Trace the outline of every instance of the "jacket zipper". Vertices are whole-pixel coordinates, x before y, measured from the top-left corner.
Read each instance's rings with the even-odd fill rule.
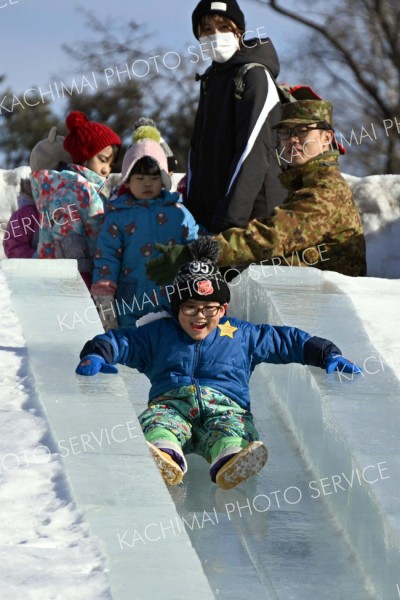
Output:
[[[200,351],[200,346],[202,343],[202,341],[198,341],[200,342],[195,342],[196,346],[195,347],[195,357],[193,371],[193,379],[196,390],[197,399],[198,403],[199,411],[199,417],[202,421],[204,414],[201,398],[201,393],[198,379],[195,376],[195,372],[198,364]]]

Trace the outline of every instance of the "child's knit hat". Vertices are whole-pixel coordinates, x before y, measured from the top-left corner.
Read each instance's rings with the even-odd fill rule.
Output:
[[[236,0],[226,0],[221,2],[210,0],[200,0],[193,12],[192,17],[192,26],[194,35],[198,40],[198,27],[203,17],[213,13],[221,15],[226,17],[235,23],[241,30],[245,31],[245,17]]]
[[[136,140],[137,131],[143,127],[150,127],[155,129],[159,134],[158,139],[153,138],[160,143],[160,145],[165,153],[167,158],[168,168],[168,172],[176,171],[178,164],[178,162],[166,140],[162,137],[154,120],[148,117],[141,117],[137,119],[133,125],[133,134],[132,139],[134,143]]]
[[[169,295],[171,306],[171,312],[176,319],[178,318],[179,308],[180,304],[190,299],[198,300],[207,302],[212,301],[218,302],[222,304],[228,303],[230,299],[230,292],[229,287],[218,267],[217,263],[219,252],[218,243],[210,237],[206,236],[201,236],[194,242],[190,244],[190,251],[193,256],[193,260],[180,268],[173,282],[173,292]]]
[[[160,133],[156,128],[148,125],[144,125],[137,128],[134,133],[133,139],[133,143],[127,150],[124,157],[121,170],[120,186],[127,181],[132,170],[136,163],[142,158],[146,156],[151,157],[158,164],[161,175],[163,187],[167,190],[171,190],[171,179],[168,174],[168,164],[166,155],[160,144]]]
[[[58,168],[60,162],[66,163],[70,163],[72,159],[68,152],[64,148],[63,143],[65,138],[63,136],[57,135],[57,128],[52,126],[47,138],[38,142],[31,151],[30,158],[30,167],[32,171],[44,170],[54,170]]]
[[[114,145],[121,146],[121,139],[114,131],[107,126],[94,121],[89,121],[84,113],[77,111],[73,111],[66,117],[66,125],[70,133],[66,137],[64,141],[64,148],[70,153],[75,164],[83,164],[91,158],[107,147]]]

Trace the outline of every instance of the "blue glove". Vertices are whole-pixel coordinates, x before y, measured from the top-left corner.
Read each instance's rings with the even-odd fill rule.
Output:
[[[115,365],[107,364],[102,356],[95,354],[90,354],[82,358],[75,371],[79,375],[91,376],[97,374],[99,371],[103,373],[111,373],[113,374],[118,373],[118,369]]]
[[[336,370],[341,372],[358,374],[362,372],[362,369],[357,365],[344,358],[343,356],[335,354],[330,354],[326,359],[325,363],[325,367],[326,373],[331,373]]]

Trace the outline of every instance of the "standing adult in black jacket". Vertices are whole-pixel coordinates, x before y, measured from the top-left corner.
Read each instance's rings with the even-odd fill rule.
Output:
[[[242,39],[245,29],[244,15],[235,0],[216,2],[209,0],[200,0],[192,15],[193,32],[200,42],[203,56],[212,59],[211,67],[200,77],[201,85],[200,99],[194,126],[189,161],[187,206],[198,222],[214,233],[233,227],[246,227],[251,219],[265,217],[282,201],[285,194],[278,180],[279,169],[275,154],[276,140],[271,125],[278,121],[280,114],[278,93],[274,79],[279,74],[279,61],[275,50],[269,38]],[[243,76],[244,90],[240,99],[236,99],[234,80],[239,68],[246,63],[261,63],[265,68],[258,67],[249,69]]]

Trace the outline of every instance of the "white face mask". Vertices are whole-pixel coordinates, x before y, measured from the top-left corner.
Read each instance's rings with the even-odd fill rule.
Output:
[[[199,38],[202,49],[203,55],[218,63],[222,63],[226,62],[240,49],[239,40],[233,32],[229,32],[227,33],[218,33],[207,36],[203,36]]]

